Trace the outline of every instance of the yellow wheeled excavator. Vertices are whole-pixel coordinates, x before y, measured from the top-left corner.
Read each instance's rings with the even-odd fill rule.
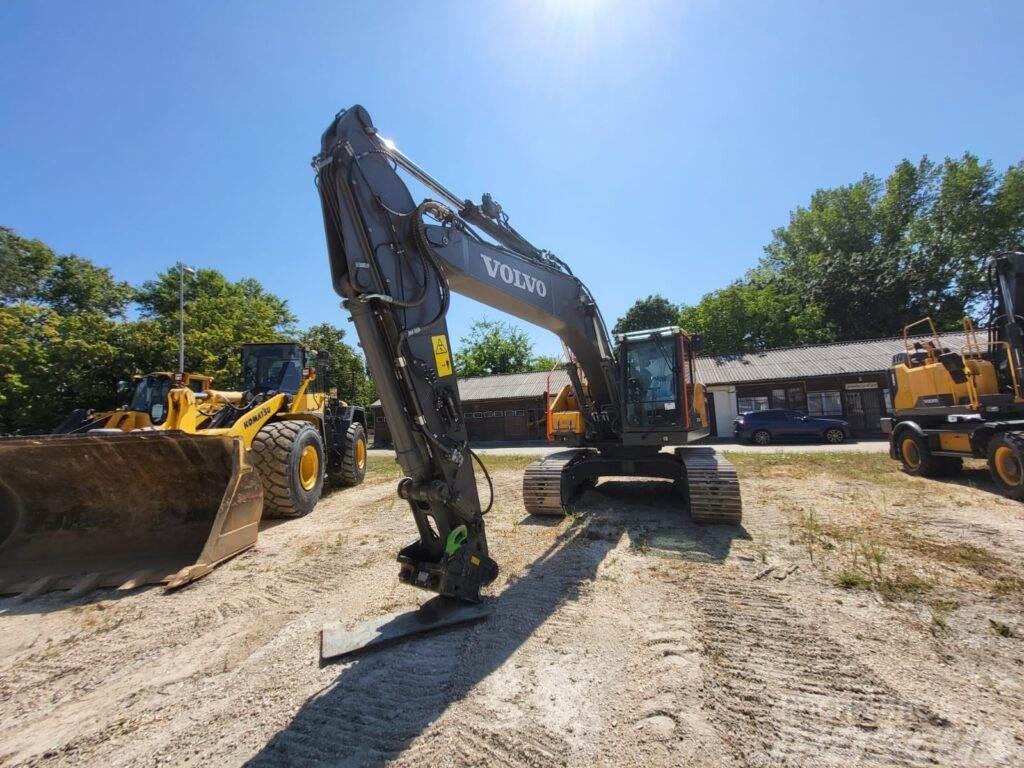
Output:
[[[1024,331],[1021,324],[1021,299],[1024,295],[1024,252],[1003,252],[990,259],[988,271],[991,289],[990,316],[981,334],[969,317],[964,319],[964,346],[954,350],[945,345],[930,317],[911,324],[904,329],[905,351],[895,355],[889,372],[894,416],[882,419],[882,427],[890,438],[890,454],[908,474],[927,476],[946,475],[960,472],[964,458],[986,459],[993,481],[1007,497],[1024,501],[1024,395],[1021,378],[1024,359]],[[912,330],[927,325],[931,337],[911,341]]]
[[[592,294],[563,260],[534,245],[512,227],[502,207],[488,194],[477,204],[456,195],[381,136],[362,106],[341,111],[322,134],[320,151],[313,161],[322,208],[333,286],[344,299],[367,359],[404,475],[397,494],[409,504],[419,538],[398,553],[400,581],[443,595],[476,604],[482,587],[496,578],[497,565],[490,555],[455,373],[445,316],[454,291],[556,333],[570,351],[569,388],[558,394],[551,420],[564,449],[526,468],[523,483],[524,504],[530,513],[563,515],[579,492],[602,477],[628,475],[674,480],[695,519],[710,523],[739,524],[741,516],[739,487],[734,469],[711,449],[688,446],[709,433],[703,386],[696,380],[693,361],[695,343],[676,327],[660,328],[619,335],[613,344]],[[400,170],[441,198],[414,202]]]
[[[159,425],[128,431],[104,428],[72,434],[0,439],[0,593],[34,596],[53,589],[66,589],[77,595],[104,586],[130,588],[152,582],[178,587],[208,573],[215,565],[255,544],[261,517],[295,517],[309,513],[320,498],[326,474],[344,486],[362,482],[366,465],[366,425],[364,409],[341,402],[326,390],[326,358],[293,343],[244,344],[242,351],[243,392],[225,392],[179,385],[166,391],[166,410]]]

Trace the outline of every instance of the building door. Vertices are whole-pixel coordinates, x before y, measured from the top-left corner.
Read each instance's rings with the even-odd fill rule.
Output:
[[[846,418],[850,425],[851,431],[855,433],[876,433],[881,431],[880,420],[882,413],[881,400],[879,390],[875,389],[865,389],[861,390],[845,390]]]
[[[528,438],[533,440],[545,438],[546,425],[544,420],[537,409],[531,408],[526,410],[527,427],[528,433]]]

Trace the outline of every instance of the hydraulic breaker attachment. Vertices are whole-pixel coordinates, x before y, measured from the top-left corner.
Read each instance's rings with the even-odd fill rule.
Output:
[[[247,464],[241,439],[222,436],[191,436],[178,431],[151,431],[0,439],[0,594],[22,594],[27,598],[52,590],[70,590],[74,596],[98,587],[132,588],[154,582],[177,588],[210,572],[215,565],[255,544],[262,508],[262,486],[253,468]]]

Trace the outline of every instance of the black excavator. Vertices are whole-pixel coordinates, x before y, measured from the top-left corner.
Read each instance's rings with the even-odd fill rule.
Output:
[[[478,204],[456,196],[379,134],[365,108],[355,106],[338,113],[322,136],[320,152],[313,160],[324,220],[333,285],[351,315],[405,475],[397,489],[414,516],[420,538],[399,552],[401,581],[470,603],[479,602],[480,588],[495,579],[498,567],[489,554],[481,505],[458,391],[445,317],[453,291],[556,333],[571,353],[570,386],[556,398],[548,417],[557,441],[571,446],[526,468],[522,495],[528,512],[561,515],[580,490],[604,476],[645,476],[674,480],[687,500],[694,518],[708,523],[740,523],[740,492],[733,467],[708,448],[686,447],[709,433],[704,389],[694,378],[695,341],[674,327],[622,334],[614,347],[592,294],[565,263],[549,251],[536,247],[514,228],[500,205],[486,193]],[[439,197],[415,202],[399,170]]]

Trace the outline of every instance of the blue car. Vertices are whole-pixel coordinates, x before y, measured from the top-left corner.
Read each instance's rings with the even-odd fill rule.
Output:
[[[798,440],[815,440],[835,444],[841,443],[851,436],[848,422],[841,419],[814,417],[805,415],[797,411],[778,409],[771,409],[740,414],[734,421],[734,436],[739,442],[748,441],[758,445],[767,445],[773,441]]]

